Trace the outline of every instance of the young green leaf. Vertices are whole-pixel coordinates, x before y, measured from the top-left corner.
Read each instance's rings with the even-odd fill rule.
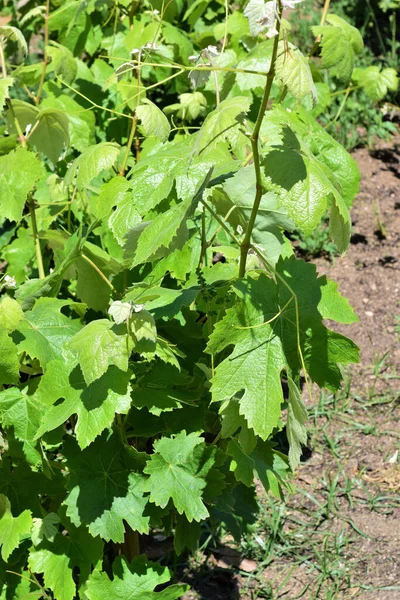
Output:
[[[359,31],[337,15],[330,14],[325,18],[329,25],[312,26],[312,30],[315,36],[322,36],[321,44],[322,50],[321,54],[323,67],[331,70],[331,74],[346,82],[350,80],[354,67],[355,57],[362,52],[363,46],[363,40]]]
[[[69,84],[72,84],[77,74],[77,64],[73,55],[69,49],[54,41],[50,41],[46,51],[51,60],[48,71],[53,71],[64,81]]]
[[[106,319],[100,319],[91,322],[82,329],[69,341],[68,347],[79,362],[86,384],[89,385],[101,377],[108,370],[109,366],[114,365],[126,372],[128,368],[128,360],[132,347],[129,343],[127,332],[122,329],[122,333],[116,331],[114,324]]]
[[[76,184],[79,189],[83,189],[89,185],[94,178],[104,171],[112,168],[118,160],[120,148],[118,144],[109,142],[103,142],[99,144],[90,146],[73,162],[66,175],[65,180],[65,185],[72,185],[76,179]]]
[[[161,142],[165,142],[168,138],[170,133],[170,125],[168,120],[164,113],[152,102],[146,98],[141,100],[141,104],[136,109],[136,114],[141,123],[145,136],[156,136]]]
[[[19,365],[18,348],[6,331],[0,329],[0,385],[7,384],[18,384],[19,378]]]
[[[58,162],[68,147],[69,145],[69,125],[67,116],[61,110],[50,108],[45,108],[38,113],[36,118],[38,122],[29,139],[39,152],[43,152],[54,164]]]
[[[251,103],[250,99],[244,96],[236,96],[236,97],[223,100],[215,110],[208,114],[196,137],[195,148],[196,152],[203,152],[206,148],[210,149],[214,147],[219,143],[227,140],[234,144],[238,141],[240,134],[240,127],[243,121],[244,116],[249,109]]]
[[[61,309],[72,302],[68,300],[58,300],[54,298],[39,298],[32,309],[24,314],[24,320],[17,326],[17,332],[15,338],[19,352],[24,351],[32,358],[37,358],[44,369],[50,360],[58,358],[62,359],[66,357],[68,353],[65,344],[82,328],[78,319],[70,319],[61,313]]]
[[[44,176],[45,172],[44,167],[35,154],[22,147],[4,156],[0,156],[0,211],[3,218],[7,218],[13,221],[19,222],[22,216],[28,193],[34,189],[36,183]]]
[[[36,402],[34,397],[22,392],[17,388],[10,388],[0,392],[0,421],[5,430],[12,430],[16,439],[22,442],[23,451],[26,458],[29,463],[35,466],[41,462],[41,456],[37,446],[37,442],[35,438],[40,423],[41,413],[41,406]]]
[[[19,323],[24,318],[24,314],[19,303],[15,300],[9,296],[3,296],[0,302],[0,329],[10,333],[15,330]]]
[[[280,41],[278,45],[278,53],[275,66],[277,76],[281,81],[283,85],[287,87],[290,93],[299,101],[310,93],[315,105],[317,98],[317,94],[311,71],[309,65],[309,59],[305,57],[299,49],[289,42]]]
[[[80,447],[84,449],[90,444],[107,428],[111,427],[116,413],[121,414],[127,414],[131,405],[130,384],[131,372],[124,373],[115,367],[110,367],[105,374],[88,386],[85,382],[80,367],[60,360],[54,360],[48,363],[46,372],[40,381],[35,397],[39,404],[46,408],[35,433],[35,439],[42,437],[44,433],[55,429],[67,421],[73,414],[77,415],[77,421],[75,429],[76,438]]]
[[[368,66],[370,67],[355,69],[352,76],[353,80],[363,87],[370,99],[375,102],[384,98],[388,92],[388,90],[395,91],[398,89],[399,81],[396,70],[392,68],[386,68],[381,70],[379,66]]]
[[[12,552],[20,545],[21,541],[29,537],[32,524],[32,518],[31,511],[25,510],[16,517],[14,517],[11,511],[11,506],[8,498],[2,494],[0,494],[0,536],[1,556],[4,561],[7,561]]]
[[[233,286],[239,300],[235,307],[228,309],[225,318],[217,324],[209,340],[207,351],[214,354],[220,352],[225,348],[234,345],[234,351],[216,367],[211,389],[214,401],[221,401],[232,398],[237,394],[244,392],[239,400],[240,414],[244,416],[248,424],[262,439],[266,439],[278,424],[280,417],[280,408],[283,401],[283,395],[281,383],[281,374],[287,365],[281,341],[276,333],[279,309],[276,286],[273,281],[263,274],[258,280],[250,279],[239,281]],[[263,324],[272,319],[276,319],[269,324]]]
[[[4,25],[0,27],[0,39],[2,44],[6,44],[11,41],[16,44],[18,50],[16,56],[18,62],[20,62],[27,56],[28,52],[28,48],[27,43],[22,33],[18,28],[8,25]]]
[[[128,564],[124,558],[117,558],[113,565],[113,579],[111,580],[107,574],[96,570],[92,574],[89,580],[86,593],[89,600],[106,600],[111,598],[115,600],[154,600],[178,600],[188,589],[187,585],[172,585],[158,592],[154,591],[156,587],[169,581],[171,576],[168,568],[146,560],[146,556],[140,556]]]
[[[58,534],[52,540],[47,539],[30,552],[28,561],[31,572],[43,574],[45,588],[52,590],[57,600],[73,600],[77,596],[76,584],[74,580],[74,571],[79,569],[79,579],[80,587],[83,587],[91,572],[93,566],[97,566],[103,555],[103,542],[99,539],[93,539],[85,527],[74,528],[67,520],[63,519],[66,523],[66,535]]]
[[[202,500],[202,491],[206,486],[206,477],[214,462],[215,449],[206,446],[202,438],[194,433],[187,435],[185,430],[173,437],[168,438],[164,437],[154,442],[154,452],[143,471],[150,476],[145,484],[145,490],[150,492],[150,501],[163,508],[172,500],[179,514],[184,514],[189,522],[200,521],[208,516],[208,511]]]
[[[10,77],[3,77],[0,81],[0,110],[1,112],[3,108],[7,99],[9,99],[9,91],[12,86],[14,82],[14,78]]]

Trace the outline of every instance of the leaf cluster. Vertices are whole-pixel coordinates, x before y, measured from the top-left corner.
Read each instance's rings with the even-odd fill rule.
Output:
[[[0,417],[1,431],[0,500],[0,597],[43,597],[57,600],[123,598],[172,600],[186,593],[186,584],[167,585],[172,576],[168,568],[141,555],[143,536],[155,543],[156,530],[171,539],[176,555],[196,550],[206,529],[216,535],[229,531],[238,540],[254,522],[257,510],[255,478],[274,496],[282,499],[307,438],[301,381],[335,390],[340,386],[342,366],[359,360],[357,346],[324,322],[350,323],[358,319],[334,282],[318,274],[314,266],[296,258],[288,235],[295,227],[309,235],[329,211],[331,237],[341,254],[349,245],[351,222],[349,210],[358,190],[359,176],[355,162],[314,117],[327,101],[321,72],[349,80],[361,43],[356,30],[333,15],[315,33],[320,39],[320,56],[310,57],[291,42],[286,20],[277,39],[267,40],[252,24],[255,0],[227,14],[217,1],[161,3],[53,0],[44,7],[34,2],[12,9],[10,23],[0,28],[2,122],[0,132]],[[290,448],[287,456],[278,443],[278,433],[285,429]],[[27,51],[43,33],[43,56]],[[392,74],[382,73],[381,88],[395,85]]]

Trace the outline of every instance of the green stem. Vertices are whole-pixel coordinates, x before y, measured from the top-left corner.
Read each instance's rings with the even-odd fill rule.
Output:
[[[254,129],[250,139],[254,158],[253,162],[255,170],[256,180],[256,191],[252,210],[246,232],[240,247],[240,254],[239,277],[241,278],[245,275],[247,258],[252,233],[263,193],[263,189],[261,169],[259,149],[259,134],[263,119],[269,100],[273,82],[275,75],[275,65],[277,56],[282,13],[282,6],[280,0],[278,0],[278,6],[277,35],[275,36],[270,69],[268,73],[264,94],[258,114]]]
[[[126,167],[129,156],[134,138],[137,128],[137,119],[136,110],[140,102],[141,90],[141,56],[139,51],[138,60],[138,91],[136,97],[137,99],[135,104],[134,115],[132,118],[131,128],[127,144],[126,150],[120,172],[120,175],[124,176],[125,174]],[[137,154],[136,158],[138,158],[138,152],[135,153]]]
[[[3,78],[6,78],[7,76],[7,70],[5,61],[5,57],[4,53],[3,46],[2,42],[0,40],[0,66],[1,64]]]
[[[81,256],[86,262],[92,266],[92,267],[99,275],[108,286],[115,294],[117,292],[116,291],[114,287],[104,274],[94,262],[84,254],[81,254]]]
[[[15,128],[16,128],[20,142],[23,147],[26,147],[26,139],[23,133],[17,118],[16,117],[10,98],[6,98],[6,103],[8,110],[9,110],[13,120]],[[7,78],[7,70],[4,52],[3,45],[0,41],[0,64],[2,71],[3,78]]]
[[[127,143],[127,145],[122,165],[120,171],[120,175],[124,177],[125,173],[126,167],[134,137],[135,135],[137,124],[137,119],[136,114],[132,119],[129,137]]]
[[[40,244],[40,240],[38,235],[34,201],[31,195],[29,195],[28,202],[31,220],[36,256],[38,268],[39,278],[44,279],[45,277],[42,254]]]
[[[35,99],[36,106],[39,106],[41,94],[44,83],[46,72],[48,60],[47,49],[49,38],[49,28],[50,6],[50,0],[46,0],[46,10],[44,20],[44,48],[43,65],[41,77],[37,94],[36,95],[36,101]]]
[[[330,0],[325,0],[320,22],[320,26],[322,26],[324,23],[326,19],[329,9],[330,4]]]
[[[326,125],[325,129],[333,125],[338,121],[346,103],[349,95],[352,90],[352,88],[348,88],[346,91],[345,95],[337,112],[335,117],[331,122]]]
[[[213,217],[226,232],[228,235],[233,241],[237,246],[241,246],[239,241],[226,224],[212,208],[203,198],[200,198],[200,201],[210,213]]]

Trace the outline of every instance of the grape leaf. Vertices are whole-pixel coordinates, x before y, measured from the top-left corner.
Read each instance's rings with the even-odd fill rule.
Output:
[[[76,438],[80,447],[85,448],[95,440],[106,428],[111,427],[116,413],[125,414],[129,411],[131,401],[129,380],[131,376],[130,372],[125,373],[114,367],[110,367],[105,374],[88,386],[85,383],[80,367],[60,360],[53,360],[48,363],[46,371],[39,384],[35,397],[46,408],[36,434],[36,439],[40,438],[45,432],[53,430],[70,418],[72,414],[77,414],[77,423],[75,427]]]
[[[323,318],[336,319],[339,311],[335,304],[342,305],[341,313],[343,309],[343,299],[337,290],[333,293],[332,287],[324,275],[318,278],[315,265],[297,260],[293,257],[281,262],[280,271],[285,277],[291,288],[296,293],[299,315],[300,343],[307,371],[311,379],[321,387],[325,387],[332,390],[338,389],[342,378],[340,364],[358,363],[359,359],[359,350],[356,344],[344,336],[326,328],[322,322]],[[298,372],[302,366],[296,346],[297,331],[294,326],[296,322],[295,307],[291,303],[282,319],[280,334],[284,343],[286,356],[291,367],[292,374]],[[290,291],[281,283],[279,289],[279,306],[285,306],[290,297]],[[329,293],[324,296],[324,287],[328,288]],[[350,316],[346,309],[346,320]]]
[[[51,63],[49,64],[48,71],[53,71],[63,79],[67,84],[72,84],[77,74],[77,64],[71,51],[64,46],[54,41],[50,41],[47,47],[47,54],[51,59]]]
[[[359,31],[337,15],[330,14],[325,18],[329,25],[312,26],[312,30],[315,36],[322,36],[321,44],[322,50],[321,54],[323,67],[331,70],[333,75],[346,82],[350,80],[354,66],[355,56],[361,53],[363,48],[363,40]]]
[[[126,372],[128,368],[128,361],[131,349],[126,332],[126,328],[119,328],[106,319],[100,319],[91,322],[78,332],[69,342],[69,348],[78,361],[82,370],[85,382],[89,385],[101,377],[107,370],[110,365],[114,365]]]
[[[341,323],[350,324],[356,322],[359,320],[354,310],[351,306],[347,298],[341,295],[338,289],[338,284],[334,281],[328,279],[326,285],[321,286],[321,298],[318,305],[318,309],[324,319],[329,319]]]
[[[208,114],[196,137],[195,148],[195,152],[202,152],[206,148],[210,149],[220,142],[228,140],[233,144],[237,143],[240,135],[239,129],[245,114],[249,109],[251,103],[250,99],[244,96],[236,96],[236,97],[223,100],[215,110]]]
[[[107,541],[111,540],[117,543],[123,542],[125,533],[124,520],[138,533],[147,533],[149,528],[149,517],[143,515],[149,499],[144,494],[144,477],[135,471],[142,466],[142,456],[123,445],[116,436],[108,436],[104,433],[85,449],[81,451],[74,439],[68,439],[64,444],[64,452],[70,472],[68,487],[69,493],[65,501],[68,516],[77,527],[83,522],[88,525],[91,535],[95,536],[99,535]]]
[[[129,565],[124,558],[117,558],[113,564],[113,579],[111,580],[107,574],[96,570],[92,574],[89,579],[86,594],[89,600],[106,600],[111,598],[115,600],[157,600],[175,600],[182,597],[189,588],[185,585],[172,585],[159,592],[154,591],[156,587],[169,581],[171,576],[168,568],[155,563],[150,562],[144,555],[134,559]]]
[[[231,439],[228,443],[227,450],[227,454],[232,458],[230,466],[230,470],[234,472],[236,480],[240,481],[249,487],[253,485],[255,464],[252,458],[246,455],[246,454],[235,440]]]
[[[287,457],[274,449],[273,444],[259,440],[256,447],[251,455],[255,465],[255,471],[265,490],[272,493],[278,499],[283,500],[283,493],[282,489],[285,485],[289,468]]]
[[[44,581],[44,587],[52,590],[57,600],[72,600],[76,597],[76,585],[74,579],[74,572],[78,567],[80,587],[85,584],[92,570],[92,566],[98,566],[102,558],[103,552],[103,542],[99,539],[93,539],[84,526],[76,528],[63,518],[67,535],[57,534],[53,540],[45,540],[33,550],[30,551],[28,562],[30,569],[35,573],[43,573]]]
[[[264,31],[265,27],[263,20],[269,13],[268,8],[272,7],[270,2],[264,2],[264,0],[250,0],[245,9],[243,14],[248,20],[250,31],[250,36],[256,36],[260,33]]]
[[[174,539],[174,549],[177,555],[181,555],[186,547],[189,551],[193,552],[197,550],[201,533],[201,525],[195,521],[189,522],[185,516],[186,515],[177,515]]]
[[[146,136],[156,136],[162,143],[168,140],[171,128],[168,120],[164,113],[152,102],[146,98],[143,98],[140,105],[136,109],[136,114],[141,123],[143,131]]]
[[[69,136],[71,146],[82,152],[94,142],[95,118],[92,111],[83,111],[81,105],[72,98],[65,95],[60,95],[54,96],[50,95],[40,103],[43,108],[54,108],[63,111],[68,118],[69,126]],[[55,89],[51,87],[51,92]],[[56,92],[59,93],[58,87]]]
[[[3,296],[0,303],[0,329],[10,333],[15,330],[18,325],[23,318],[24,314],[18,302],[9,296]]]
[[[0,392],[0,420],[4,429],[12,428],[15,436],[23,445],[23,451],[26,457],[27,461],[33,465],[37,465],[41,460],[41,455],[37,448],[37,444],[35,437],[37,431],[40,423],[41,412],[41,408],[35,400],[35,398],[24,393],[17,388],[10,388]]]
[[[238,87],[241,91],[251,91],[256,89],[265,87],[266,76],[270,68],[273,43],[270,39],[256,45],[237,65],[238,69],[242,69],[252,71],[264,72],[265,75],[248,73],[247,72],[243,73],[238,72],[236,75],[236,80]]]
[[[164,437],[154,442],[154,452],[143,471],[150,476],[145,485],[145,490],[150,492],[150,501],[163,508],[172,500],[179,514],[185,514],[189,522],[194,521],[200,521],[208,516],[208,511],[202,500],[202,492],[206,485],[206,476],[213,464],[214,460],[215,448],[207,447],[202,438],[194,432],[188,435],[184,431],[172,437],[168,438]]]
[[[31,135],[29,139],[31,143],[35,146],[38,151],[44,154],[55,164],[59,161],[62,156],[69,145],[69,128],[68,117],[60,110],[52,108],[45,108],[37,114],[37,119],[38,123]]]
[[[277,76],[281,81],[284,86],[286,86],[293,97],[299,100],[310,94],[315,104],[317,100],[317,93],[310,68],[309,63],[309,59],[305,57],[299,49],[289,42],[281,40],[278,45],[278,53],[275,66]]]
[[[0,211],[3,219],[7,218],[13,221],[20,221],[27,198],[28,193],[32,191],[36,183],[44,176],[45,172],[44,166],[33,153],[21,147],[4,156],[0,156]]]
[[[333,230],[339,251],[345,252],[350,239],[350,217],[348,209],[359,189],[359,170],[353,158],[303,109],[290,113],[281,107],[276,107],[265,119],[282,128],[281,144],[275,144],[266,150],[266,157],[263,163],[268,187],[277,194],[279,203],[286,211],[300,229],[307,235],[316,227],[327,208],[329,198],[341,222],[336,221]]]
[[[258,442],[253,430],[248,428],[247,422],[243,416],[239,413],[239,401],[231,400],[223,404],[220,409],[220,413],[222,417],[221,428],[221,438],[231,438],[239,429],[238,441],[240,446],[247,455],[251,454]]]
[[[124,177],[120,176],[116,176],[102,186],[100,193],[95,199],[91,199],[91,211],[94,216],[99,219],[102,219],[109,216],[112,212],[113,207],[120,206],[123,202],[127,201],[131,207],[133,207],[131,183]],[[138,214],[135,208],[133,208],[134,212]],[[118,235],[115,236],[118,240]],[[113,231],[115,235],[114,228]]]
[[[240,412],[246,419],[249,427],[253,428],[256,434],[266,440],[280,420],[280,408],[283,401],[281,382],[281,372],[287,366],[281,340],[275,332],[277,320],[269,324],[261,325],[274,317],[278,312],[278,290],[273,281],[263,274],[258,280],[250,279],[238,281],[233,287],[240,300],[236,306],[228,310],[223,320],[217,323],[209,339],[207,350],[214,354],[233,344],[235,347],[231,355],[217,366],[211,388],[214,401],[221,401],[233,397],[243,391],[243,395],[239,400]]]
[[[256,186],[255,170],[251,165],[242,168],[223,184],[223,192],[214,188],[212,200],[219,213],[228,215],[227,220],[232,226],[235,232],[239,226],[245,231],[248,225],[254,201]],[[252,242],[262,247],[272,265],[276,264],[281,254],[285,239],[281,230],[290,231],[294,229],[294,224],[288,217],[283,208],[278,208],[277,196],[270,192],[262,196],[260,205],[252,231]]]
[[[22,33],[18,28],[8,25],[4,25],[0,27],[0,36],[2,39],[2,43],[6,43],[9,41],[14,42],[17,46],[18,50],[17,55],[17,59],[20,63],[22,59],[27,56],[28,52],[28,47],[25,39]]]
[[[64,244],[64,255],[61,261],[51,273],[43,279],[31,279],[25,282],[16,292],[16,296],[20,301],[23,310],[31,310],[37,299],[47,296],[52,297],[57,296],[63,281],[65,273],[81,253],[85,239],[79,233],[71,236]],[[70,302],[66,300],[64,306]],[[50,300],[48,297],[45,301]]]
[[[127,241],[125,247],[124,258],[127,264],[132,268],[137,265],[153,259],[157,251],[169,249],[175,237],[179,237],[179,230],[186,225],[185,221],[193,214],[210,180],[212,169],[209,169],[198,191],[193,195],[187,183],[186,188],[183,192],[185,199],[165,212],[158,215],[151,221],[141,223],[130,231],[127,237]],[[204,171],[204,167],[209,165],[202,165],[200,171]]]
[[[5,330],[0,330],[0,385],[7,384],[17,384],[19,380],[19,369],[20,365],[18,355],[18,348]]]
[[[302,452],[301,445],[306,445],[307,441],[307,431],[304,424],[308,417],[307,410],[298,388],[289,376],[288,381],[289,392],[286,431],[289,444],[289,463],[292,470],[294,471],[300,463],[300,459]]]
[[[69,300],[60,300],[53,298],[39,298],[36,302],[32,310],[25,313],[24,320],[20,322],[14,335],[19,351],[24,351],[32,358],[38,358],[42,367],[45,367],[50,360],[58,358],[63,359],[66,355],[65,344],[82,328],[78,319],[70,319],[61,313],[61,309],[72,302]]]
[[[74,161],[70,167],[65,177],[65,185],[72,185],[76,176],[76,184],[78,189],[83,189],[89,185],[91,181],[103,171],[111,169],[115,164],[119,156],[120,149],[118,144],[109,142],[103,142],[98,144],[90,146],[77,158]]]
[[[196,119],[206,111],[207,101],[204,95],[200,91],[195,91],[191,93],[184,93],[179,95],[179,103],[174,104],[167,106],[163,109],[166,114],[173,112],[176,112],[178,116],[182,119],[190,122]]]
[[[58,528],[57,526],[60,522],[58,515],[52,512],[50,512],[43,517],[45,518],[34,518],[33,521],[32,531],[31,533],[32,543],[36,546],[40,545],[45,539],[53,542],[55,537],[58,532]]]
[[[387,95],[388,90],[395,91],[398,89],[399,81],[396,70],[392,68],[386,68],[381,71],[380,67],[376,66],[368,66],[370,67],[355,69],[351,78],[363,87],[366,93],[372,101],[377,101],[382,99]]]
[[[13,516],[10,503],[7,497],[0,493],[0,536],[1,556],[4,561],[7,561],[12,552],[17,548],[22,540],[30,536],[30,532],[32,525],[32,518],[31,511],[25,510],[16,517]]]
[[[214,354],[234,345],[234,351],[217,366],[212,382],[213,401],[222,401],[231,398],[240,393],[239,410],[255,433],[265,440],[279,423],[282,400],[281,374],[283,370],[298,374],[302,366],[297,345],[297,334],[299,334],[301,350],[309,376],[322,387],[336,389],[340,386],[341,373],[337,363],[358,362],[358,350],[355,344],[343,336],[327,329],[323,324],[319,306],[322,294],[321,289],[328,284],[325,277],[317,278],[315,266],[292,258],[279,261],[277,268],[297,297],[299,328],[297,333],[296,306],[291,293],[280,278],[276,283],[264,274],[257,279],[248,278],[235,283],[233,288],[241,302],[227,310],[224,319],[217,324],[209,340],[207,351]],[[324,299],[324,316],[330,313],[326,303],[331,303],[328,293]]]
[[[9,99],[9,90],[12,86],[14,82],[14,78],[10,77],[3,77],[0,81],[0,110],[1,112],[3,108],[7,99]]]

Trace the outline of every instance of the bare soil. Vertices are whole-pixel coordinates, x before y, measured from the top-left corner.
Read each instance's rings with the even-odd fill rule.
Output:
[[[361,350],[361,364],[353,367],[348,375],[348,394],[344,393],[337,404],[329,397],[314,414],[308,459],[299,467],[295,482],[296,492],[288,499],[283,518],[282,534],[297,541],[297,549],[284,548],[284,542],[277,540],[283,548],[267,566],[251,551],[229,558],[220,550],[203,557],[189,578],[193,590],[185,596],[185,600],[252,600],[256,598],[323,600],[400,600],[400,461],[396,453],[400,447],[400,424],[398,411],[400,398],[400,332],[396,331],[396,318],[400,310],[400,137],[391,142],[379,144],[375,150],[359,149],[354,152],[362,176],[360,193],[352,210],[353,226],[352,243],[346,255],[331,262],[322,258],[315,261],[319,271],[339,282],[339,288],[355,308],[360,321],[352,325],[335,328],[356,341]],[[271,534],[265,524],[257,533],[262,539]]]

